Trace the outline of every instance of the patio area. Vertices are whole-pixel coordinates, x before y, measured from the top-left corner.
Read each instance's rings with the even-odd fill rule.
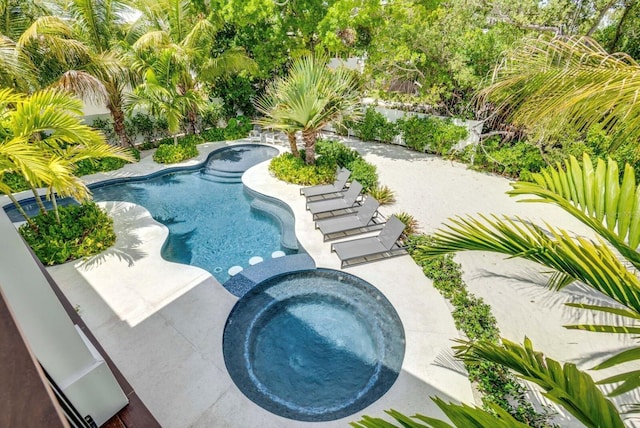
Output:
[[[113,216],[118,239],[114,247],[90,260],[52,267],[48,270],[155,417],[163,427],[244,427],[248,426],[285,427],[319,425],[285,419],[268,412],[247,399],[228,376],[222,354],[222,337],[225,321],[237,299],[203,269],[164,261],[159,253],[168,232],[164,226],[154,221],[144,208],[126,203],[105,203],[105,207]],[[383,410],[393,408],[407,414],[421,413],[442,418],[442,414],[428,397],[437,395],[447,401],[474,403],[474,394],[461,365],[451,360],[451,340],[459,337],[450,314],[450,307],[409,256],[404,256],[345,269],[373,284],[390,300],[403,322],[407,344],[402,370],[395,384],[381,399],[357,414],[337,421],[323,422],[321,426],[345,426],[362,415],[383,416]],[[594,315],[564,306],[565,302],[580,300],[592,303],[605,299],[576,284],[557,294],[545,289],[545,279],[534,265],[518,260],[505,260],[493,254],[467,253],[458,256],[470,291],[483,298],[491,306],[503,336],[519,343],[528,335],[536,348],[556,360],[576,362],[582,368],[590,368],[612,351],[631,345],[625,338],[563,329],[563,324],[594,320]],[[449,217],[480,212],[522,216],[538,223],[542,220],[587,236],[589,231],[559,209],[547,205],[518,203],[504,193],[509,188],[507,179],[468,170],[466,166],[396,146],[352,141],[347,143],[378,167],[380,182],[395,190],[397,203],[381,209],[385,216],[404,210],[417,218],[424,233],[431,233]],[[319,267],[340,269],[340,262],[315,227],[297,186],[284,183],[269,175],[267,161],[248,170],[242,180],[250,189],[285,201],[295,213],[297,238]],[[150,174],[161,167],[148,157],[121,170],[88,177],[89,183],[107,178]],[[200,146],[200,156],[189,163],[202,162],[210,151],[222,146],[220,142]],[[561,414],[558,420],[562,426],[571,426],[571,421]],[[595,378],[609,376],[611,371],[593,372]],[[623,400],[639,402],[637,397],[623,396]]]

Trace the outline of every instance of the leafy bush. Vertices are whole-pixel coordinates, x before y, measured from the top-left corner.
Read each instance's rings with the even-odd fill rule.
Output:
[[[360,158],[361,156],[357,151],[348,147],[347,146],[336,141],[320,140],[316,143],[316,154],[321,157],[323,157],[330,162],[335,163],[340,166],[345,166]]]
[[[273,158],[269,165],[269,170],[280,180],[291,183],[301,185],[313,185],[329,183],[334,180],[336,171],[335,164],[327,163],[320,160],[314,165],[306,165],[301,157],[297,157],[290,153],[284,153],[274,158]]]
[[[374,107],[370,106],[365,110],[365,113],[360,121],[356,124],[355,129],[357,137],[364,141],[369,141],[382,140],[381,138],[382,130],[387,128],[388,122],[384,115],[376,111]],[[384,135],[388,134],[388,130]],[[389,140],[384,142],[390,142]]]
[[[235,140],[247,137],[253,126],[248,118],[244,116],[238,116],[228,120],[226,128],[224,128],[224,138],[227,140]]]
[[[92,174],[99,172],[104,172],[116,170],[121,168],[128,162],[118,158],[108,157],[110,158],[94,159],[87,159],[79,161],[76,165],[75,175],[80,176]],[[140,160],[140,152],[136,149],[132,149],[128,149],[136,160]]]
[[[116,136],[114,128],[113,123],[110,119],[96,118],[93,122],[91,126],[96,129],[102,132],[109,143],[114,144],[116,143]]]
[[[382,205],[389,205],[395,203],[395,196],[393,191],[389,187],[385,185],[386,186],[378,186],[369,190],[369,194],[377,200]]]
[[[368,192],[377,186],[378,180],[377,170],[375,166],[366,162],[362,157],[355,160],[344,166],[351,171],[351,179],[356,180],[362,184],[364,192]]]
[[[467,137],[468,132],[465,127],[456,125],[449,119],[442,119],[430,117],[426,117],[420,118],[415,116],[407,119],[402,119],[397,122],[400,130],[402,130],[405,142],[408,147],[421,152],[426,150],[441,155],[447,154],[455,144]]]
[[[138,112],[127,120],[128,127],[130,128],[134,135],[138,135],[142,137],[146,140],[151,140],[156,138],[156,123],[151,116]]]
[[[433,281],[433,285],[454,307],[452,314],[456,327],[463,332],[471,340],[484,339],[499,342],[499,331],[497,327],[495,318],[491,313],[490,306],[483,302],[481,298],[476,297],[469,293],[463,280],[460,265],[456,263],[451,255],[436,256],[427,258],[421,255],[420,246],[428,245],[430,238],[425,235],[411,235],[408,241],[409,253],[417,264],[422,267],[424,274]],[[548,412],[537,413],[531,403],[527,401],[524,388],[509,370],[498,364],[487,362],[466,364],[470,380],[477,382],[485,408],[496,404],[506,410],[518,420],[534,427],[545,427],[550,426]]]
[[[15,193],[30,189],[30,186],[22,174],[18,173],[11,172],[9,173],[5,173],[2,177],[2,182],[8,186]],[[4,194],[1,190],[0,194]]]
[[[52,212],[47,215],[39,215],[32,218],[37,227],[37,232],[26,224],[20,227],[19,232],[43,264],[48,265],[54,265],[100,253],[112,245],[116,238],[113,228],[113,220],[94,203],[90,202],[82,205],[74,205],[59,207],[59,211],[61,223],[57,223]]]
[[[161,143],[153,156],[153,160],[158,163],[171,164],[180,162],[194,157],[198,155],[198,152],[195,141],[197,141],[198,136],[193,136],[194,138],[187,138],[183,137],[177,144],[173,144],[173,139],[165,139],[165,143]],[[166,140],[170,140],[171,143],[166,142]]]
[[[214,128],[216,127],[212,128],[211,128],[204,131],[200,134],[204,141],[213,142],[220,141],[224,141],[225,139],[225,133],[224,129],[220,128]]]

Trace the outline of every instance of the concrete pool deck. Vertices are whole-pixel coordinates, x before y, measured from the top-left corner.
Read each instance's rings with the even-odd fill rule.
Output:
[[[209,274],[199,268],[167,262],[160,257],[160,250],[168,232],[165,227],[153,220],[145,209],[127,203],[105,203],[106,209],[113,215],[118,239],[114,247],[90,260],[47,268],[162,427],[260,427],[344,426],[363,415],[384,416],[383,410],[393,408],[408,414],[421,413],[433,416],[443,415],[428,397],[437,395],[447,401],[461,401],[472,405],[474,398],[468,381],[457,363],[451,361],[451,340],[459,337],[450,314],[450,308],[408,255],[345,269],[373,284],[392,302],[404,324],[407,344],[402,371],[396,383],[381,399],[355,415],[332,422],[310,423],[288,420],[265,411],[242,395],[227,373],[222,356],[222,334],[227,315],[237,300]],[[567,301],[587,300],[591,303],[606,301],[585,287],[572,286],[557,294],[548,291],[536,265],[485,253],[466,253],[458,255],[470,290],[491,305],[503,336],[520,343],[526,335],[532,339],[535,347],[555,359],[575,362],[585,369],[604,359],[608,353],[631,345],[629,338],[566,330],[562,324],[597,321],[597,315],[564,306]],[[479,212],[518,215],[588,235],[586,229],[559,209],[543,204],[519,204],[503,193],[509,188],[507,179],[467,170],[466,166],[394,146],[372,143],[348,142],[378,168],[381,182],[396,191],[396,204],[382,209],[385,215],[404,210],[417,218],[424,232],[431,232],[450,216]],[[319,267],[339,269],[340,262],[314,226],[297,186],[281,182],[270,176],[265,162],[244,173],[243,183],[254,190],[287,202],[295,214],[297,238]],[[162,168],[148,157],[113,173],[97,174],[87,178],[88,183],[109,178],[146,175]],[[209,152],[226,144],[212,143],[200,146],[200,157],[185,164],[201,163]],[[593,373],[598,379],[612,373],[608,372]],[[571,425],[567,419],[561,418],[562,426]],[[635,396],[624,401],[640,402]]]

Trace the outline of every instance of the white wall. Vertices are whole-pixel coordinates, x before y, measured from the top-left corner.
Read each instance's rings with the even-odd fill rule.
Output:
[[[0,209],[0,285],[20,327],[32,351],[52,378],[78,410],[82,416],[91,415],[97,424],[101,425],[128,403],[127,399],[105,361],[79,332],[71,321],[27,248],[3,209]]]

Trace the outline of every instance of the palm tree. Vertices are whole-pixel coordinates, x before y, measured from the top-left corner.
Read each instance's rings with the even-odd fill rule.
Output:
[[[637,335],[640,331],[640,279],[631,271],[640,268],[640,254],[637,249],[640,242],[640,187],[636,187],[635,172],[631,166],[626,165],[621,180],[616,161],[597,160],[595,167],[586,153],[581,166],[574,157],[534,175],[535,182],[517,182],[512,184],[511,196],[529,196],[521,202],[543,202],[558,206],[592,229],[599,238],[594,241],[579,237],[575,238],[568,232],[548,225],[544,228],[520,219],[480,215],[480,220],[471,216],[455,218],[432,235],[431,244],[419,246],[415,256],[418,260],[442,254],[472,250],[496,252],[533,261],[555,272],[550,278],[549,287],[556,290],[578,280],[618,302],[620,307],[572,303],[568,306],[618,315],[629,320],[622,325],[570,325],[564,327],[595,332]],[[486,341],[464,342],[457,349],[457,356],[465,361],[478,363],[488,361],[504,365],[515,371],[523,378],[537,384],[546,391],[545,396],[566,409],[588,427],[623,426],[620,416],[611,402],[603,397],[602,393],[588,375],[569,363],[563,365],[534,351],[528,338],[522,347],[504,339],[500,345]],[[617,384],[608,395],[616,396],[640,387],[640,371],[630,371],[601,380],[597,384]],[[461,422],[455,426],[469,426],[470,418],[482,410],[435,401],[453,421],[467,420],[467,425]],[[604,369],[640,358],[640,347],[632,347],[612,356],[592,369]],[[380,420],[368,417],[370,424],[354,425],[366,427],[380,426]],[[392,411],[392,416],[402,422],[406,416]]]
[[[47,213],[36,188],[43,185],[47,187],[47,195],[53,200],[55,216],[58,217],[54,194],[76,197],[79,201],[89,198],[89,191],[73,173],[75,166],[80,160],[93,158],[114,157],[131,160],[131,155],[123,149],[110,146],[106,143],[103,135],[81,122],[82,104],[80,100],[63,91],[52,89],[38,91],[28,96],[17,93],[9,89],[2,89],[0,93],[0,107],[3,111],[0,115],[0,180],[5,173],[12,172],[21,174],[30,185],[42,212]],[[12,194],[12,189],[2,181],[0,188],[12,201],[27,220],[26,214]]]
[[[170,70],[175,74],[171,79],[167,77],[160,79],[166,90],[173,91],[180,94],[199,93],[208,98],[207,85],[212,85],[217,78],[243,72],[252,74],[257,71],[257,64],[240,48],[232,48],[219,52],[213,50],[215,40],[221,24],[212,13],[207,18],[199,14],[190,3],[178,0],[139,0],[136,5],[142,12],[148,31],[137,40],[133,47],[134,55],[134,69],[143,75],[149,69],[153,68],[158,55],[168,50],[181,68]],[[193,132],[196,132],[196,124],[200,106],[194,103],[185,110],[185,118]]]
[[[266,89],[265,93],[261,96],[254,100],[254,105],[256,109],[262,116],[254,121],[254,123],[267,129],[277,129],[284,132],[287,136],[291,152],[295,157],[299,157],[299,153],[297,145],[296,132],[299,130],[295,123],[287,123],[285,119],[278,117],[278,113],[282,110],[278,109],[282,102],[281,98],[285,98],[284,95],[288,89],[286,85],[287,81],[283,78],[275,78]]]
[[[290,136],[301,130],[305,147],[305,163],[310,165],[315,163],[315,145],[318,131],[331,122],[341,118],[355,119],[360,113],[356,107],[360,100],[359,82],[353,73],[342,68],[333,71],[328,68],[326,58],[316,58],[308,55],[295,60],[286,77],[269,86],[266,94],[255,103],[264,117],[257,122],[268,128],[282,130]]]
[[[524,127],[528,131],[546,133],[569,126],[579,131],[588,129],[591,125],[601,124],[605,130],[620,137],[617,141],[623,141],[624,137],[638,138],[640,134],[640,103],[636,102],[638,92],[640,88],[640,66],[628,55],[621,53],[609,54],[595,41],[587,37],[575,38],[555,37],[551,39],[540,38],[525,41],[523,45],[512,50],[495,68],[491,84],[480,92],[480,100],[493,103],[498,113],[515,125]]]

